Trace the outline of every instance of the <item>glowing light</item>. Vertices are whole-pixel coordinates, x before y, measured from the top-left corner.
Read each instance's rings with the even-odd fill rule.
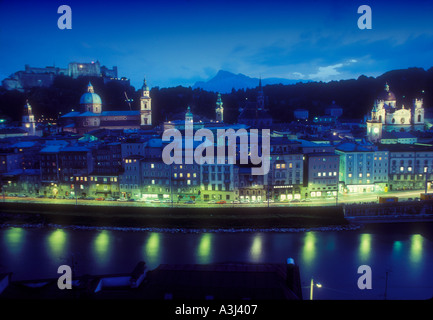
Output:
[[[103,262],[106,260],[108,252],[109,252],[110,236],[109,232],[107,230],[103,230],[96,236],[93,247],[97,257],[98,262]]]
[[[205,264],[210,262],[211,250],[211,244],[213,235],[209,233],[204,233],[201,238],[200,241],[198,248],[198,257],[199,263]]]
[[[418,263],[421,259],[423,252],[423,238],[422,236],[418,234],[414,234],[411,238],[410,257],[411,262]]]
[[[315,257],[316,253],[316,247],[315,245],[316,241],[316,237],[314,233],[312,232],[307,232],[305,235],[304,240],[304,244],[302,252],[302,258],[306,264],[311,264]]]
[[[156,264],[158,255],[160,250],[160,241],[161,235],[158,233],[151,233],[146,243],[145,248],[146,259],[146,263],[152,264]]]
[[[365,260],[369,259],[371,251],[371,234],[361,234],[359,252],[360,258],[361,260]]]
[[[25,230],[21,228],[10,228],[5,231],[4,236],[7,244],[7,248],[14,254],[18,254],[21,249],[22,249],[24,234]]]
[[[255,262],[260,261],[262,257],[262,235],[260,234],[258,234],[254,237],[252,245],[250,249],[250,253],[251,259],[252,260]]]
[[[62,229],[57,229],[51,233],[48,237],[48,243],[50,251],[53,256],[58,257],[62,254],[66,254],[65,249],[66,240],[67,236],[66,232]]]

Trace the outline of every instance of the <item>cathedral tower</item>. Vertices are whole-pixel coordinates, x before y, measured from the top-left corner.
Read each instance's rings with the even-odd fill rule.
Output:
[[[142,88],[142,93],[140,97],[140,125],[143,126],[151,126],[152,124],[152,114],[151,101],[149,88],[147,85],[146,79],[144,79],[144,82]]]

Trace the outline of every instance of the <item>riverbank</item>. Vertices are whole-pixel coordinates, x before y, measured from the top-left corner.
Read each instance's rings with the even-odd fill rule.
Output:
[[[339,207],[299,207],[295,208],[279,207],[264,208],[256,207],[242,208],[222,207],[218,208],[162,207],[138,207],[83,205],[78,206],[59,204],[54,204],[6,202],[0,204],[0,225],[37,225],[44,226],[51,225],[85,227],[98,227],[152,229],[185,229],[200,230],[207,229],[242,230],[263,230],[305,228],[348,227],[350,223],[344,218],[343,208]]]

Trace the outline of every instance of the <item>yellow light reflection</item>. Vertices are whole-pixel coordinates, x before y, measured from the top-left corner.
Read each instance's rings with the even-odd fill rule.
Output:
[[[364,261],[369,259],[370,258],[371,248],[371,234],[361,234],[360,239],[359,255],[360,259]]]
[[[305,264],[311,264],[313,261],[315,257],[316,253],[316,237],[314,233],[312,232],[307,232],[305,235],[304,240],[304,244],[302,252],[302,258]]]
[[[262,256],[262,235],[260,234],[258,234],[254,236],[254,237],[252,245],[250,249],[250,256],[252,261],[256,262],[261,260]]]
[[[157,260],[160,249],[160,244],[161,234],[157,233],[151,233],[147,241],[145,246],[146,262],[148,264],[156,264],[156,260]]]
[[[110,235],[109,231],[105,230],[102,230],[96,237],[94,243],[94,250],[98,259],[98,261],[103,262],[107,259],[109,251],[110,239]]]
[[[21,250],[23,246],[24,230],[23,228],[14,227],[14,228],[7,229],[4,234],[5,240],[7,247],[11,253],[16,254],[18,254]]]
[[[211,252],[211,246],[213,234],[209,233],[204,233],[201,238],[199,243],[198,250],[198,257],[199,263],[204,264],[208,263],[210,262]]]
[[[48,243],[51,254],[56,257],[62,257],[65,253],[66,255],[65,248],[67,235],[65,231],[62,229],[55,229],[48,237]]]
[[[411,238],[410,257],[411,262],[416,263],[417,263],[421,260],[423,251],[423,237],[419,234],[413,234]]]

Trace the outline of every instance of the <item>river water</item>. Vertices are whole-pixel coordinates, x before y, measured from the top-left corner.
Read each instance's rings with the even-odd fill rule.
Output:
[[[433,251],[432,222],[419,225],[414,224],[400,225],[382,225],[378,227],[366,227],[355,230],[333,231],[274,232],[192,232],[164,232],[93,229],[88,230],[68,228],[50,227],[39,228],[33,227],[3,226],[0,230],[0,272],[13,272],[12,280],[21,280],[58,277],[57,269],[60,264],[71,265],[74,260],[76,275],[124,273],[132,271],[138,261],[144,260],[151,270],[164,263],[175,264],[201,264],[233,261],[257,263],[285,263],[287,258],[292,257],[300,267],[304,299],[309,299],[310,282],[312,277],[323,286],[314,289],[314,299],[345,300],[372,299],[430,299],[433,295]],[[372,272],[372,289],[360,290],[356,284],[360,276],[357,272],[359,265],[370,265]]]

